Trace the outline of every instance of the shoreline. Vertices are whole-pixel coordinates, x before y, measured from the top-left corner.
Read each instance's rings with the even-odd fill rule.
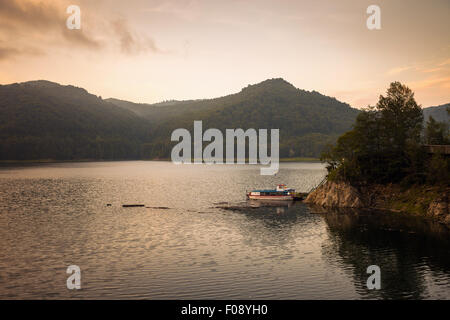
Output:
[[[412,185],[407,187],[396,184],[379,185],[375,184],[371,185],[356,187],[344,182],[337,182],[327,181],[327,182],[311,192],[304,202],[326,208],[351,208],[388,211],[392,213],[403,213],[408,215],[419,216],[439,222],[450,228],[450,209],[449,202],[450,186]]]
[[[112,162],[135,161],[161,162],[169,162],[172,160],[168,159],[113,159],[115,160],[107,159],[87,159],[65,160],[46,159],[26,160],[0,160],[0,165],[17,164],[43,164],[50,163],[48,164],[57,163],[73,163],[96,162]],[[279,163],[300,162],[321,162],[319,158],[301,157],[296,157],[292,158],[283,158],[279,159]]]

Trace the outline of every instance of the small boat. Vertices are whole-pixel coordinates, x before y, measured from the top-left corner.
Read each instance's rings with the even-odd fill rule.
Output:
[[[287,187],[283,184],[279,184],[281,185],[277,185],[276,189],[260,190],[254,190],[250,192],[247,192],[247,198],[249,199],[262,200],[294,200],[296,195],[295,190]]]

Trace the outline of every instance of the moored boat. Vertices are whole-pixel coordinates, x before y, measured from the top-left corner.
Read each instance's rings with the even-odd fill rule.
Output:
[[[282,184],[278,185],[277,185],[276,189],[271,189],[255,190],[248,192],[247,193],[247,198],[249,199],[260,200],[294,200],[296,194],[294,189],[286,187],[286,185]]]

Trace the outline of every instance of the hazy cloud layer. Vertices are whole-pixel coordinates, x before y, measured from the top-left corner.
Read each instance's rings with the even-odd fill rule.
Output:
[[[417,63],[407,66],[393,68],[387,72],[387,76],[394,76],[401,77],[408,76],[411,80],[409,83],[410,86],[417,90],[429,88],[440,88],[447,90],[450,86],[450,59],[432,59],[421,63]]]
[[[43,2],[11,0],[0,0],[0,18],[10,24],[10,26],[15,26],[19,25],[35,29],[46,29],[57,26],[59,24],[64,21],[64,20],[59,9],[54,2],[48,1]]]
[[[133,33],[130,29],[125,19],[119,19],[112,22],[112,26],[115,32],[116,36],[119,41],[121,50],[123,53],[130,54],[135,54],[148,51],[156,53],[161,52],[157,47],[152,39],[147,37],[143,37]]]
[[[18,49],[16,48],[4,46],[0,43],[0,61],[3,60],[14,59],[23,55],[28,56],[26,55],[33,56],[42,56],[44,53],[40,50],[36,48],[32,47]]]
[[[16,55],[20,53],[17,49],[13,48],[4,47],[0,47],[0,60],[7,59]]]
[[[381,30],[371,31],[366,28],[367,6],[374,4],[372,0],[325,0],[319,1],[299,0],[31,0],[0,0],[0,83],[18,82],[36,79],[46,79],[84,87],[97,94],[142,102],[218,97],[238,91],[243,87],[270,78],[282,77],[299,88],[318,91],[359,107],[373,105],[392,81],[402,81],[415,91],[418,102],[425,106],[448,103],[450,97],[450,0],[436,0],[429,2],[418,0],[378,0],[376,4],[381,8]],[[68,5],[79,5],[81,9],[81,30],[66,29],[67,9]]]
[[[144,52],[161,52],[152,39],[136,34],[127,24],[124,19],[119,19],[111,17],[104,17],[100,11],[97,15],[94,11],[81,10],[82,20],[82,28],[78,30],[71,30],[66,27],[66,21],[69,15],[66,13],[66,9],[73,1],[62,0],[50,1],[16,0],[0,0],[0,39],[10,45],[1,49],[0,58],[4,60],[19,54],[41,54],[51,48],[66,49],[71,51],[79,49],[86,50],[102,50],[106,49],[117,50],[125,54],[136,54]],[[107,21],[108,18],[116,20]],[[24,43],[28,44],[25,49]],[[116,48],[112,47],[116,44]]]

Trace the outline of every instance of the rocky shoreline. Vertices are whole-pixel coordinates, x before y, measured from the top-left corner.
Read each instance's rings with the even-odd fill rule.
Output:
[[[396,184],[380,185],[372,185],[356,187],[344,182],[339,182],[327,181],[327,182],[311,192],[305,200],[305,202],[323,207],[340,208],[359,208],[383,210],[406,213],[423,216],[445,224],[450,227],[450,212],[449,203],[450,187],[413,186],[406,188]]]

